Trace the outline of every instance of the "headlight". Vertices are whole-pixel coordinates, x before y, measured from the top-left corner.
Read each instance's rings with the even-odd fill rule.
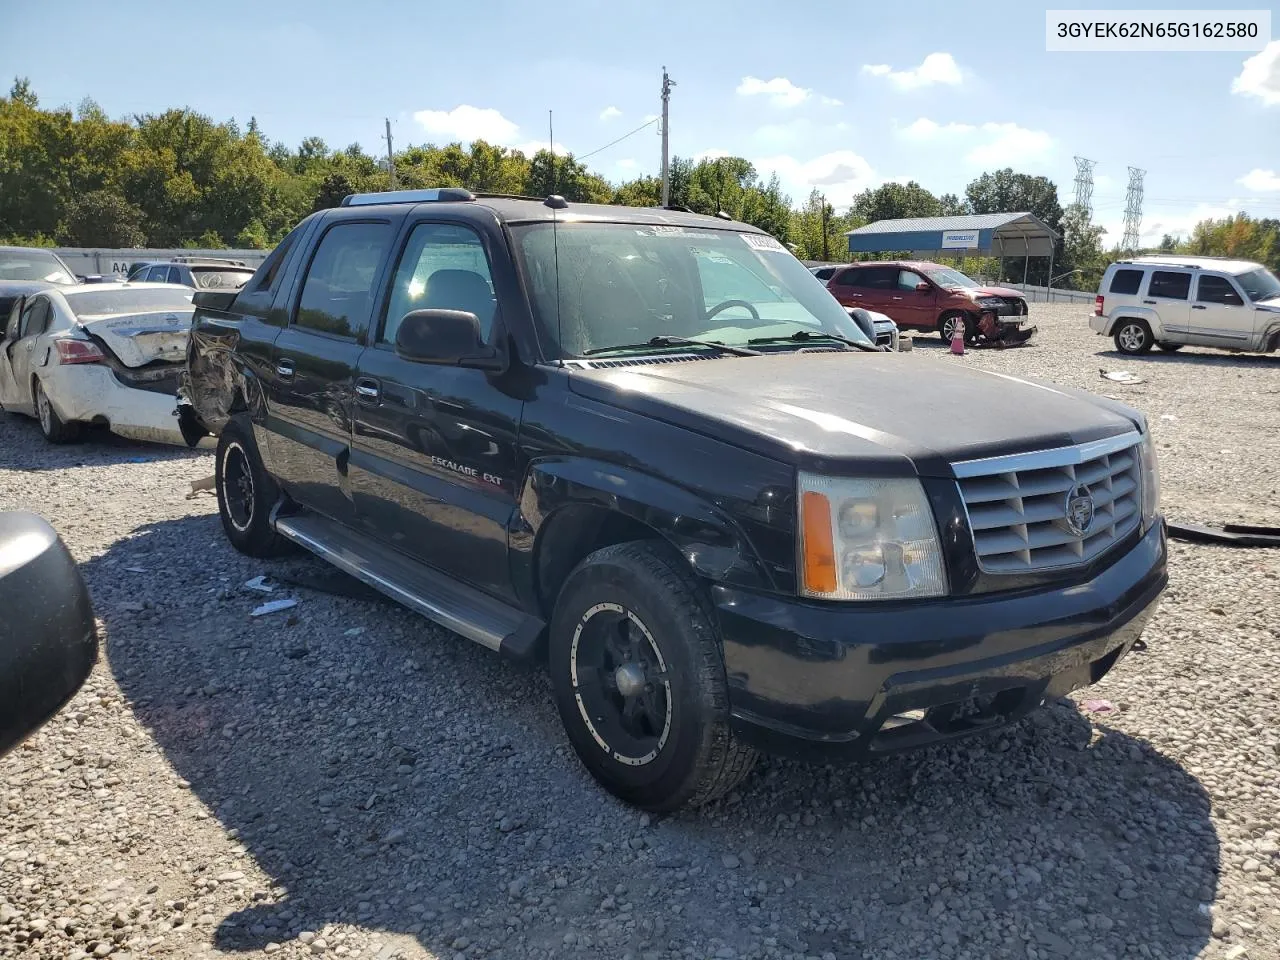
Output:
[[[976,302],[983,307],[996,308],[1004,306],[1004,302],[1003,298],[997,297],[977,297]]]
[[[806,597],[840,600],[905,599],[946,595],[947,584],[940,542],[933,515],[920,482],[914,479],[866,479],[834,478],[801,472],[799,476],[800,532],[799,553],[800,593]]]
[[[1158,460],[1152,436],[1148,429],[1139,447],[1142,481],[1142,504],[1143,518],[1142,527],[1144,531],[1148,529],[1159,514],[1160,485]]]

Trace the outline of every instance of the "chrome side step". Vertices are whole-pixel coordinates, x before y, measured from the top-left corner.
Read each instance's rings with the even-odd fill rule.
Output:
[[[522,660],[536,653],[546,623],[324,517],[306,514],[274,517],[274,527],[279,534],[396,601],[448,629],[493,650]]]

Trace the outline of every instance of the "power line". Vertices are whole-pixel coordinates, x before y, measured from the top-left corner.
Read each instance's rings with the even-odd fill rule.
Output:
[[[660,118],[654,117],[636,128],[599,148],[585,154],[577,155],[576,160],[582,161],[615,145],[658,122]]]

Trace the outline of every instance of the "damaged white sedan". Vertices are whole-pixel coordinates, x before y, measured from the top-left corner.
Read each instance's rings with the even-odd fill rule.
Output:
[[[0,343],[0,403],[9,411],[35,417],[45,437],[54,444],[76,441],[83,425],[101,425],[127,438],[183,444],[175,413],[178,378],[184,366],[192,312],[192,290],[166,284],[110,283],[49,288],[21,296],[11,307]]]

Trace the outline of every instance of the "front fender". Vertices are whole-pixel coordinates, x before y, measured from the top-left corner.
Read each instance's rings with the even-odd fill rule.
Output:
[[[558,517],[570,515],[569,507],[592,506],[632,520],[657,533],[679,551],[698,575],[715,582],[762,590],[775,590],[770,574],[739,524],[724,511],[692,491],[634,468],[592,460],[550,459],[531,463],[519,496],[519,522],[532,542],[534,556],[546,543],[546,533],[554,527]],[[530,556],[530,577],[535,576],[534,557]]]

